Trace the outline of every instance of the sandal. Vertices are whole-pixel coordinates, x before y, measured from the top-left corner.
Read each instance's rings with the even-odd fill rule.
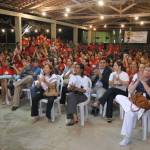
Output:
[[[100,104],[97,100],[96,102],[92,104],[92,107],[97,108],[98,108]]]
[[[39,117],[34,117],[32,121],[32,124],[37,122],[38,120],[39,122]]]

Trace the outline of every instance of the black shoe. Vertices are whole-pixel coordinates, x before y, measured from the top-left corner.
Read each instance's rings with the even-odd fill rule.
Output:
[[[15,106],[13,106],[11,110],[14,111],[19,108]]]
[[[74,123],[69,123],[65,125],[67,126],[72,126],[76,123],[72,122]]]

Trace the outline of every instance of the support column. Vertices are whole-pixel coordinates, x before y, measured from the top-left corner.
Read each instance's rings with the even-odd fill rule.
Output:
[[[20,45],[22,45],[22,25],[21,18],[22,17],[18,16],[16,17],[15,18],[15,42],[20,42]]]
[[[73,28],[73,43],[76,44],[78,43],[78,28],[74,27],[76,28]]]
[[[92,33],[89,29],[88,34],[88,44],[89,46],[91,42],[92,44]]]
[[[53,37],[54,41],[56,41],[56,37],[57,39],[56,34],[56,23],[52,23],[51,26],[51,40]]]

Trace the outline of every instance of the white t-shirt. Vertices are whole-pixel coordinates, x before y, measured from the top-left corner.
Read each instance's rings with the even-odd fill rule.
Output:
[[[128,81],[129,83],[129,77],[127,73],[123,71],[119,74],[116,73],[118,72],[112,72],[109,77],[109,81],[112,81],[114,76],[118,77],[123,81]],[[123,85],[119,86],[115,86],[115,87],[124,91],[126,91],[127,86],[121,86]],[[119,85],[119,81],[115,81],[117,85],[118,83]]]
[[[82,77],[78,75],[72,75],[69,80],[68,88],[69,86],[70,88],[70,84],[75,84],[75,87],[79,88],[84,87],[82,88],[86,90],[86,92],[84,93],[88,98],[88,91],[89,87],[88,84],[89,86],[88,81],[88,77],[86,76]]]
[[[47,82],[52,83],[57,81],[57,76],[54,74],[53,73],[51,77],[49,76],[40,75],[40,77],[44,76]],[[41,87],[45,90],[49,89],[48,88],[47,84],[46,84],[43,82],[41,82]]]

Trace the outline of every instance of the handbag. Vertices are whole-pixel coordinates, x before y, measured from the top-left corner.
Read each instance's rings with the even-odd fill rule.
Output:
[[[59,96],[60,93],[59,90],[55,88],[56,89],[52,88],[48,88],[44,93],[44,95],[48,97],[51,96]]]
[[[129,99],[131,102],[131,106],[130,107],[132,112],[136,112],[140,110],[141,108],[146,110],[150,109],[150,103],[146,97],[144,96],[143,96],[142,92],[138,92],[138,93],[132,95]],[[139,108],[137,110],[133,110],[132,106],[133,104],[137,106]]]

